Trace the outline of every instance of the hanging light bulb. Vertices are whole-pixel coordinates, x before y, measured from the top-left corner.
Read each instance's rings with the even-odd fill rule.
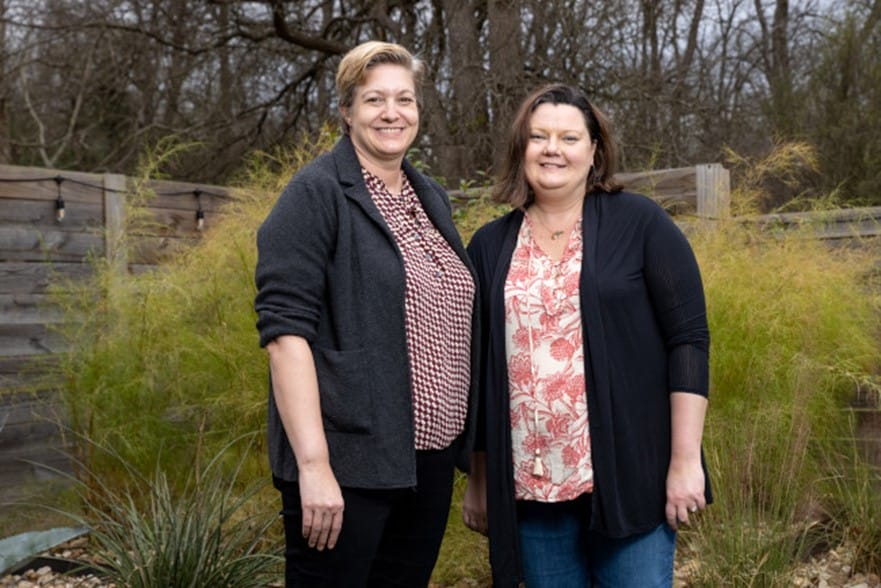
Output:
[[[200,201],[201,191],[199,190],[194,190],[194,194],[197,200],[197,206],[198,206],[195,217],[196,219],[196,228],[198,231],[202,231],[204,227],[205,218],[205,214],[203,209],[201,205],[201,199]]]
[[[65,203],[62,197],[61,190],[61,183],[63,182],[63,178],[59,176],[55,176],[54,180],[57,186],[57,197],[55,203],[55,212],[56,222],[63,222],[65,215]]]

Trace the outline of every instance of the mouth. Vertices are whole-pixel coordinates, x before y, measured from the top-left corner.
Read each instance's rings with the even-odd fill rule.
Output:
[[[384,134],[388,135],[399,134],[404,131],[404,127],[387,127],[385,128],[375,128],[374,130],[380,134]]]

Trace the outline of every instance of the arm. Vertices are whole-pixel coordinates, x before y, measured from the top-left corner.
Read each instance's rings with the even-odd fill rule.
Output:
[[[673,392],[670,396],[671,407],[672,443],[671,457],[667,477],[666,487],[667,499],[665,513],[669,525],[675,530],[679,523],[689,523],[689,515],[706,507],[706,498],[704,494],[705,480],[701,459],[701,440],[708,398],[697,394],[682,392]]]
[[[283,425],[297,462],[302,511],[302,532],[310,547],[332,549],[336,544],[342,525],[344,503],[340,488],[330,466],[328,448],[323,428],[316,371],[311,350],[306,340],[299,336],[285,335],[277,338],[267,345],[274,397]]]
[[[472,457],[471,472],[468,479],[463,501],[463,521],[468,528],[484,535],[488,534],[486,484],[486,455],[484,451],[474,452]]]

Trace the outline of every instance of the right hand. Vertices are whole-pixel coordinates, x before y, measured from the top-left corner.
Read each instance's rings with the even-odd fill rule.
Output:
[[[463,500],[463,523],[472,530],[487,536],[488,530],[486,490],[485,453],[481,452],[473,454],[471,471],[469,475]]]
[[[302,513],[302,533],[309,546],[320,551],[334,548],[342,527],[344,503],[340,487],[328,463],[313,465],[301,466],[298,473]]]

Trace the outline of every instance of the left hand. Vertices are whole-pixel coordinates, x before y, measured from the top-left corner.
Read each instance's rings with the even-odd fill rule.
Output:
[[[701,511],[706,507],[704,473],[699,459],[689,460],[679,460],[673,459],[669,466],[666,484],[667,499],[665,513],[668,524],[673,530],[677,530],[680,524],[689,524],[689,516]]]

